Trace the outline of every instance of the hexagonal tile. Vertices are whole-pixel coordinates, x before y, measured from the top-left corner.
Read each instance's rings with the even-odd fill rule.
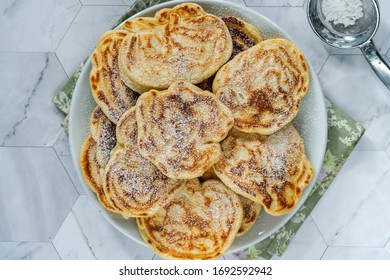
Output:
[[[86,196],[80,196],[72,210],[61,227],[53,242],[54,245],[62,259],[151,259],[154,254],[147,248],[133,241],[122,234],[105,219],[98,210]]]
[[[99,39],[103,33],[111,28],[120,17],[128,8],[128,6],[83,6],[67,32],[57,50],[56,53],[67,74],[70,75],[81,62],[92,53]]]
[[[58,260],[59,257],[54,248],[51,242],[0,242],[0,259],[3,260]]]
[[[81,6],[79,0],[59,0],[47,1],[43,0],[31,1],[26,0],[16,1],[6,0],[0,2],[0,12],[2,15],[0,18],[0,51],[38,52],[52,52],[55,50]]]
[[[0,241],[48,241],[52,239],[72,207],[75,201],[78,196],[77,192],[54,151],[52,148],[7,148],[1,147],[0,150],[0,213]]]
[[[390,121],[390,99],[389,91],[384,85],[371,68],[363,56],[349,55],[351,56],[331,55],[324,66],[319,76],[320,81],[326,97],[334,104],[343,110],[353,118],[363,124],[366,129],[366,131],[362,139],[356,149],[361,150],[385,150],[390,142],[390,128],[388,124]]]
[[[70,152],[69,141],[69,137],[67,133],[63,130],[54,146],[54,149],[59,157],[67,172],[76,188],[80,195],[81,194],[85,194],[85,192],[78,177]]]
[[[304,4],[305,0],[244,0],[247,6],[279,6],[292,7],[301,6]]]
[[[0,97],[2,101],[0,105],[0,110],[5,117],[0,118],[0,146],[48,146],[53,145],[61,130],[60,126],[64,116],[53,104],[51,100],[55,93],[65,81],[67,77],[56,57],[53,53],[0,53]]]
[[[381,12],[380,23],[377,32],[374,37],[373,40],[376,46],[381,54],[385,54],[389,50],[390,46],[390,38],[388,35],[390,31],[390,18],[387,16],[390,12],[390,1],[386,0],[378,0],[379,2],[380,14]],[[341,49],[332,47],[324,43],[330,54],[361,54],[360,49]]]
[[[384,248],[372,247],[329,247],[326,251],[322,258],[324,260],[389,260],[390,256]]]
[[[295,8],[254,7],[252,8],[282,27],[297,43],[301,48],[307,59],[313,67],[315,72],[318,73],[328,57],[328,53],[323,44],[319,40],[318,42],[316,35],[312,31],[307,21],[306,15],[304,11],[301,7]]]
[[[329,246],[384,246],[389,238],[390,226],[390,204],[388,198],[390,195],[390,174],[388,168],[390,165],[390,159],[385,152],[378,152],[354,151],[327,191],[316,206],[311,215]]]

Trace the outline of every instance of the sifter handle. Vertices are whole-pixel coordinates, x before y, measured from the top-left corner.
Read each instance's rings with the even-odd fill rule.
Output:
[[[372,40],[370,40],[363,44],[360,48],[366,59],[369,63],[372,68],[388,89],[390,90],[390,67],[389,65],[380,54],[374,44]]]

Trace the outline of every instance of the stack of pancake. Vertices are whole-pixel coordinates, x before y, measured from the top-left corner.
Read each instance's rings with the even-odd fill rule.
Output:
[[[309,183],[314,172],[313,168],[305,153],[303,140],[290,122],[296,115],[309,84],[309,70],[303,54],[293,43],[285,39],[263,40],[261,33],[256,27],[236,17],[230,16],[221,18],[205,12],[199,5],[185,3],[170,9],[162,9],[152,18],[137,18],[126,21],[120,30],[107,31],[101,38],[92,56],[92,70],[90,76],[91,91],[97,105],[90,118],[90,133],[82,148],[80,162],[85,180],[105,208],[126,218],[135,217],[142,237],[154,252],[163,258],[174,259],[215,259],[224,254],[232,244],[236,236],[244,235],[254,224],[262,208],[271,215],[278,216],[290,212],[297,203],[303,190]]]

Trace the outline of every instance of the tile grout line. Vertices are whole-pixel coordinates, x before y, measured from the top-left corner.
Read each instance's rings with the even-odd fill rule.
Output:
[[[56,247],[54,246],[53,241],[49,242],[51,243],[56,253],[60,259],[61,261],[62,259],[62,258],[59,253]]]
[[[319,80],[319,75],[320,75],[325,65],[329,59],[329,58],[331,54],[327,51],[328,55],[326,59],[319,70],[317,74]]]
[[[386,246],[390,241],[390,237],[389,237],[386,242],[384,246],[382,247],[385,248]]]
[[[76,18],[80,12],[83,6],[84,5],[80,5],[80,7],[76,14],[75,15],[73,19],[69,25],[63,36],[59,42],[57,46],[54,51],[55,52],[57,51],[63,40],[68,32],[70,28],[74,22]]]
[[[386,147],[384,151],[387,152],[389,150],[390,152],[389,146],[390,148],[390,142]],[[387,153],[386,152],[386,154],[387,154]]]
[[[323,260],[323,258],[325,254],[329,248],[329,246],[327,246],[327,247],[324,251],[320,258],[320,260]]]
[[[54,147],[51,147],[54,151],[62,166],[71,182],[72,182],[72,184],[76,191],[79,196],[80,196],[80,193],[77,188],[70,175],[65,166]],[[77,202],[77,199],[76,200]],[[73,206],[72,207],[73,209]]]
[[[52,239],[51,240],[52,243],[54,239],[55,239],[64,223],[69,216],[73,212],[73,208],[75,205],[79,198],[80,197],[78,197],[73,204],[70,210],[66,216],[62,223],[59,227],[55,234],[54,234]],[[55,248],[54,242],[53,245]]]
[[[70,77],[66,71],[61,61],[55,51],[54,54],[60,64],[62,68],[62,69],[69,80]]]
[[[309,215],[311,218],[313,222],[321,236],[323,240],[327,246],[328,248],[329,246],[329,245],[323,235],[320,229],[315,221],[315,220],[312,215],[311,212]]]

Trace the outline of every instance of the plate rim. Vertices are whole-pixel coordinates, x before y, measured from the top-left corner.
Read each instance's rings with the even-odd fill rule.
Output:
[[[75,150],[77,148],[73,146],[73,135],[74,127],[77,122],[72,116],[74,116],[73,112],[75,107],[74,102],[71,102],[69,114],[69,142],[72,161],[76,170],[77,176],[88,198],[92,198],[93,203],[106,220],[115,228],[128,238],[148,248],[148,246],[143,240],[139,240],[130,235],[126,231],[116,224],[114,219],[110,216],[107,210],[100,204],[95,195],[86,183],[80,168],[79,159]],[[235,3],[218,0],[214,1],[210,0],[197,0],[193,1],[183,0],[174,0],[157,4],[147,8],[135,14],[127,19],[139,17],[151,11],[171,7],[183,3],[194,3],[200,5],[203,3],[221,5],[236,9],[243,12],[247,11],[260,17],[270,25],[276,28],[284,36],[296,44],[300,48],[301,48],[282,27],[275,23],[259,12],[244,6]],[[250,247],[267,238],[282,228],[295,214],[308,198],[310,190],[313,188],[320,173],[320,168],[315,168],[315,173],[310,184],[304,191],[304,199],[302,196],[293,210],[285,216],[285,221],[280,225],[257,240],[249,242],[245,245],[238,246],[232,250],[232,245],[225,254],[236,252]],[[317,113],[323,113],[320,117],[325,123],[324,137],[322,145],[323,147],[320,157],[323,163],[327,145],[328,130],[327,119],[327,111],[325,103],[325,99],[322,88],[317,75],[314,71],[313,67],[306,57],[310,72],[310,86],[316,85],[315,94],[320,94],[321,106],[324,109]],[[79,76],[85,75],[86,70],[91,63],[92,52],[84,64]],[[73,93],[73,98],[80,90],[82,81],[78,78]],[[122,23],[113,29],[119,29],[123,23]]]

